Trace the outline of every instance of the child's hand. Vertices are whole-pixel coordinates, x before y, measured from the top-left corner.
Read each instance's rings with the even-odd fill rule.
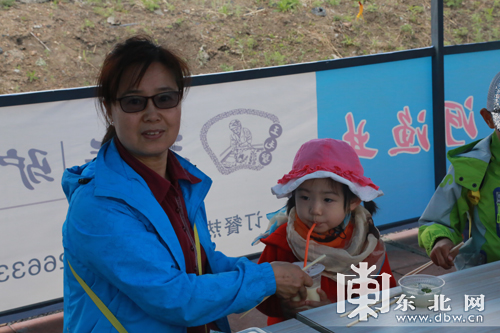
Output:
[[[458,252],[459,251],[455,251],[455,253],[450,253],[450,251],[454,245],[452,241],[448,238],[440,238],[435,244],[431,252],[430,257],[434,264],[441,267],[445,269],[450,269],[454,264],[454,259]]]
[[[282,299],[281,301],[281,305],[283,316],[287,319],[295,318],[296,314],[301,311],[303,311],[307,309],[305,306],[307,301],[306,300],[294,301],[291,299]]]
[[[306,301],[306,305],[310,307],[314,308],[326,305],[331,303],[326,294],[320,287],[319,289],[318,287],[317,292],[320,298],[320,301],[316,301],[308,300]]]

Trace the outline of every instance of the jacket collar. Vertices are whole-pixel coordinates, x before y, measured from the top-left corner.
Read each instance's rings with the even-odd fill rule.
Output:
[[[102,146],[95,161],[95,196],[111,197],[122,200],[145,216],[155,228],[160,236],[164,240],[181,270],[185,271],[184,255],[174,230],[164,211],[145,182],[120,156],[113,140]],[[184,180],[180,180],[180,184],[186,204],[189,220],[192,224],[196,222],[197,213],[205,198],[212,183],[211,179],[182,157],[176,155],[182,166],[190,173],[202,181],[194,185]],[[200,236],[200,242],[205,249],[210,245],[210,240]]]
[[[459,185],[473,191],[479,190],[483,178],[486,172],[491,156],[490,145],[494,132],[483,139],[476,141],[449,151],[447,155],[455,171],[455,182]]]

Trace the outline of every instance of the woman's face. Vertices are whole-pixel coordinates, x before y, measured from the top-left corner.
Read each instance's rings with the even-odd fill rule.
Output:
[[[122,110],[119,102],[115,102],[111,107],[111,117],[115,127],[118,138],[125,148],[136,158],[150,167],[156,163],[166,161],[168,150],[175,142],[179,132],[181,117],[181,104],[169,109],[159,109],[154,105],[153,100],[149,99],[144,110],[133,113],[127,113]],[[160,63],[155,62],[150,65],[138,86],[131,86],[134,78],[132,74],[135,68],[125,71],[118,91],[117,98],[129,96],[150,96],[169,91],[178,91],[178,87],[172,73]]]

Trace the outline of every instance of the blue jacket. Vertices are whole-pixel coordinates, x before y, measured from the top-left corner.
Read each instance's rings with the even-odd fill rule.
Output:
[[[65,171],[62,180],[62,185],[70,205],[63,228],[64,255],[76,272],[96,294],[129,332],[186,332],[186,327],[201,325],[215,320],[222,331],[230,332],[226,315],[245,311],[257,305],[265,296],[274,294],[276,287],[273,271],[270,264],[255,264],[245,258],[229,258],[216,250],[207,227],[204,199],[211,185],[211,179],[187,161],[178,156],[181,165],[188,171],[203,181],[194,185],[179,179],[186,205],[190,222],[197,225],[201,245],[206,252],[211,273],[201,276],[186,273],[184,256],[169,219],[143,179],[122,160],[113,141],[102,146],[95,160],[82,166],[76,166]],[[81,287],[66,263],[64,274],[64,332],[117,332]]]

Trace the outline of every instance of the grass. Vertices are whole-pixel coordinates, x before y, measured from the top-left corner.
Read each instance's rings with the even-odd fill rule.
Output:
[[[0,0],[0,6],[5,9],[7,9],[11,7],[13,4],[14,6],[15,0]]]
[[[36,71],[32,70],[34,71],[29,71],[27,72],[27,76],[28,80],[30,83],[35,81],[39,79],[40,78],[36,75]]]
[[[462,4],[463,0],[444,0],[443,4],[448,7],[453,8],[457,8],[462,6]]]
[[[400,27],[400,31],[405,35],[412,36],[414,35],[414,32],[412,26],[409,24],[405,24]]]
[[[105,8],[98,6],[94,7],[93,8],[94,13],[107,18],[108,17],[113,16],[114,12],[113,8],[109,7],[110,8]]]
[[[353,41],[355,40],[350,37],[351,36],[345,35],[344,34],[344,38],[341,43],[345,46],[359,46],[359,44]]]
[[[82,56],[98,66],[99,61],[114,42],[143,31],[147,34],[158,38],[160,43],[172,43],[183,46],[182,52],[193,64],[195,74],[232,70],[250,68],[314,61],[336,57],[349,57],[431,46],[429,1],[422,2],[393,0],[363,0],[365,21],[355,20],[359,8],[358,0],[249,0],[148,0],[82,0],[77,2],[66,0],[49,0],[47,14],[53,20],[64,17],[66,8],[76,4],[85,9],[86,15],[79,14],[76,27],[65,29],[60,32],[62,42],[75,34],[82,35],[82,41],[91,40],[84,35],[99,34],[108,34],[101,42],[92,40],[92,49]],[[444,32],[446,45],[500,40],[500,0],[444,0]],[[110,29],[104,18],[114,16],[124,23],[142,22],[139,25]],[[43,79],[37,81],[38,86],[46,79],[45,68],[23,66],[20,76],[28,83],[26,71],[33,67]],[[202,67],[197,64],[197,55],[200,45],[206,45],[205,51],[211,56]],[[15,20],[27,24],[35,21],[29,13],[18,12]],[[321,18],[311,15],[311,8],[319,6],[325,8],[328,16]],[[2,7],[16,6],[11,11],[27,6],[10,0],[0,0]],[[150,14],[160,8],[164,16]],[[138,16],[119,15],[125,10]],[[231,48],[227,51],[218,49],[225,44]],[[187,42],[198,47],[184,47]],[[52,43],[53,49],[59,49],[58,44]]]
[[[409,11],[414,14],[421,14],[424,10],[423,6],[415,5],[410,5],[408,8]]]
[[[146,9],[153,12],[154,11],[160,8],[159,2],[161,2],[158,0],[141,0],[141,1]]]
[[[227,65],[225,64],[221,64],[220,67],[223,72],[233,71],[234,70],[234,66]]]
[[[85,18],[84,23],[81,29],[83,31],[85,31],[85,29],[90,28],[94,28],[95,26],[95,24],[91,21],[87,19],[86,20]]]
[[[298,0],[279,0],[271,3],[271,6],[276,6],[279,12],[283,12],[294,11],[302,3]]]
[[[286,56],[281,54],[278,50],[273,52],[265,52],[264,54],[265,62],[266,66],[277,66],[284,65],[288,62],[285,61]]]

